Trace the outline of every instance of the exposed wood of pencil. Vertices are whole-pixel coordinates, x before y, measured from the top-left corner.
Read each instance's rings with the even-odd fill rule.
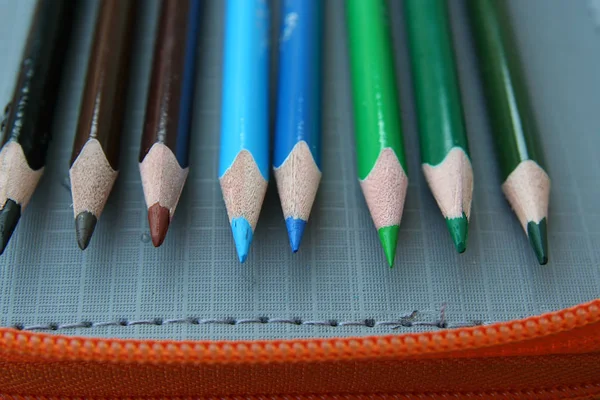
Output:
[[[241,263],[246,260],[253,233],[257,224],[268,183],[261,173],[253,156],[249,151],[244,149],[240,151],[231,165],[219,179],[229,219],[231,225],[238,253]]]
[[[147,204],[149,225],[153,244],[158,248],[163,242],[188,174],[190,168],[182,168],[169,147],[157,141],[152,147],[150,151],[139,165],[146,204]]]
[[[64,1],[40,0],[37,5],[24,51],[17,80],[12,98],[11,105],[7,106],[5,118],[2,123],[3,139],[0,155],[0,255],[4,251],[20,218],[21,214],[29,202],[43,173],[50,137],[52,122],[59,86],[72,20],[72,7]]]
[[[549,176],[537,163],[531,160],[525,160],[519,164],[507,178],[502,185],[502,189],[506,197],[518,218],[523,228],[526,233],[539,261],[542,265],[547,263],[547,224],[550,190],[551,185]]]
[[[384,249],[395,249],[399,227],[401,222],[408,185],[408,178],[394,151],[390,148],[385,148],[380,153],[376,160],[372,169],[366,177],[359,181],[369,210]],[[386,253],[388,264],[393,267],[393,258]],[[391,230],[393,234],[386,234]]]
[[[280,167],[274,168],[274,173],[291,246],[294,253],[298,251],[305,225],[308,220],[318,189],[321,177],[321,173],[306,142],[298,141]]]
[[[125,90],[127,86],[135,0],[103,0],[96,25],[95,34],[88,66],[87,74],[71,161],[70,175],[77,239],[80,248],[85,249],[88,245],[117,176],[121,134],[123,122],[125,102]]]
[[[162,4],[159,28],[155,44],[153,64],[146,113],[139,160],[142,182],[147,208],[152,241],[155,246],[160,246],[164,240],[188,174],[189,137],[194,86],[196,47],[198,32],[200,4],[199,0],[165,0]]]
[[[473,169],[469,158],[462,147],[454,147],[447,155],[439,165],[422,164],[423,171],[431,191],[446,221],[447,226],[456,248],[459,253],[463,253],[466,249],[467,233],[473,195]]]

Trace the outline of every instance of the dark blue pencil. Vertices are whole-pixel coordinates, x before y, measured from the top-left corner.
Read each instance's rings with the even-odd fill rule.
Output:
[[[321,65],[323,17],[323,2],[319,0],[285,0],[282,8],[280,42],[279,75],[277,116],[275,139],[274,171],[292,251],[297,252],[311,211],[321,178],[320,160],[321,112]]]

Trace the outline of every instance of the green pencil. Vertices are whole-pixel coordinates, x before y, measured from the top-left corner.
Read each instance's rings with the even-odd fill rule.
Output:
[[[405,14],[410,48],[413,79],[416,99],[421,157],[423,171],[430,188],[444,216],[453,241],[458,252],[465,252],[473,191],[473,172],[470,160],[458,80],[455,64],[446,0],[405,0]]]
[[[541,152],[536,141],[537,130],[520,65],[516,44],[511,29],[506,9],[501,6],[502,2],[490,0],[469,0],[468,5],[473,35],[477,49],[497,153],[503,182],[502,189],[515,212],[527,235],[540,264],[546,264],[548,260],[547,241],[547,221],[550,185],[550,179],[545,170]]]
[[[385,0],[348,0],[347,5],[347,18],[355,125],[356,151],[359,178],[362,190],[375,225],[388,263],[392,267],[394,261],[399,230],[408,183],[406,164],[402,139],[402,132],[393,58],[393,52],[386,11]]]

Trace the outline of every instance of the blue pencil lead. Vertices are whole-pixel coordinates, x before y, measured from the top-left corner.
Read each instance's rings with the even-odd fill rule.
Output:
[[[246,219],[242,217],[243,218],[234,218],[231,223],[231,226],[236,248],[240,262],[243,263],[246,261],[251,243],[253,238],[253,233],[252,229],[250,225]]]
[[[295,254],[299,249],[300,245],[303,235],[305,227],[307,222],[301,219],[295,219],[289,216],[286,220],[286,225],[288,233],[290,245]]]

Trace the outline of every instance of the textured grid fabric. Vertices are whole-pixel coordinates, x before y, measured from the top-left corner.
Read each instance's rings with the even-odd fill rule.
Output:
[[[88,250],[80,252],[75,240],[68,176],[68,167],[97,5],[95,0],[80,1],[77,25],[72,38],[46,172],[4,255],[0,259],[0,326],[59,327],[62,334],[147,338],[236,339],[365,335],[398,332],[435,329],[442,309],[447,326],[506,320],[555,310],[600,297],[600,160],[597,155],[600,100],[600,37],[588,4],[582,1],[536,0],[509,2],[540,128],[553,186],[549,220],[550,264],[539,267],[517,220],[502,195],[477,70],[462,1],[451,1],[456,49],[475,178],[475,193],[468,249],[464,255],[456,254],[441,216],[420,171],[413,100],[401,1],[390,1],[410,180],[395,268],[388,270],[356,178],[343,1],[326,1],[323,151],[323,179],[300,252],[293,256],[289,251],[284,223],[273,179],[268,191],[248,261],[242,266],[237,260],[217,177],[224,1],[204,1],[189,177],[166,241],[160,249],[153,248],[147,230],[147,218],[137,163],[158,5],[157,1],[142,0],[138,19],[122,151],[120,176]],[[33,7],[33,0],[0,0],[0,101],[8,102]],[[242,324],[260,317],[298,319],[299,324],[274,321]],[[320,326],[312,321],[361,322],[359,326]],[[67,328],[64,324],[83,323],[90,328]],[[404,318],[415,310],[419,311],[413,319]]]

